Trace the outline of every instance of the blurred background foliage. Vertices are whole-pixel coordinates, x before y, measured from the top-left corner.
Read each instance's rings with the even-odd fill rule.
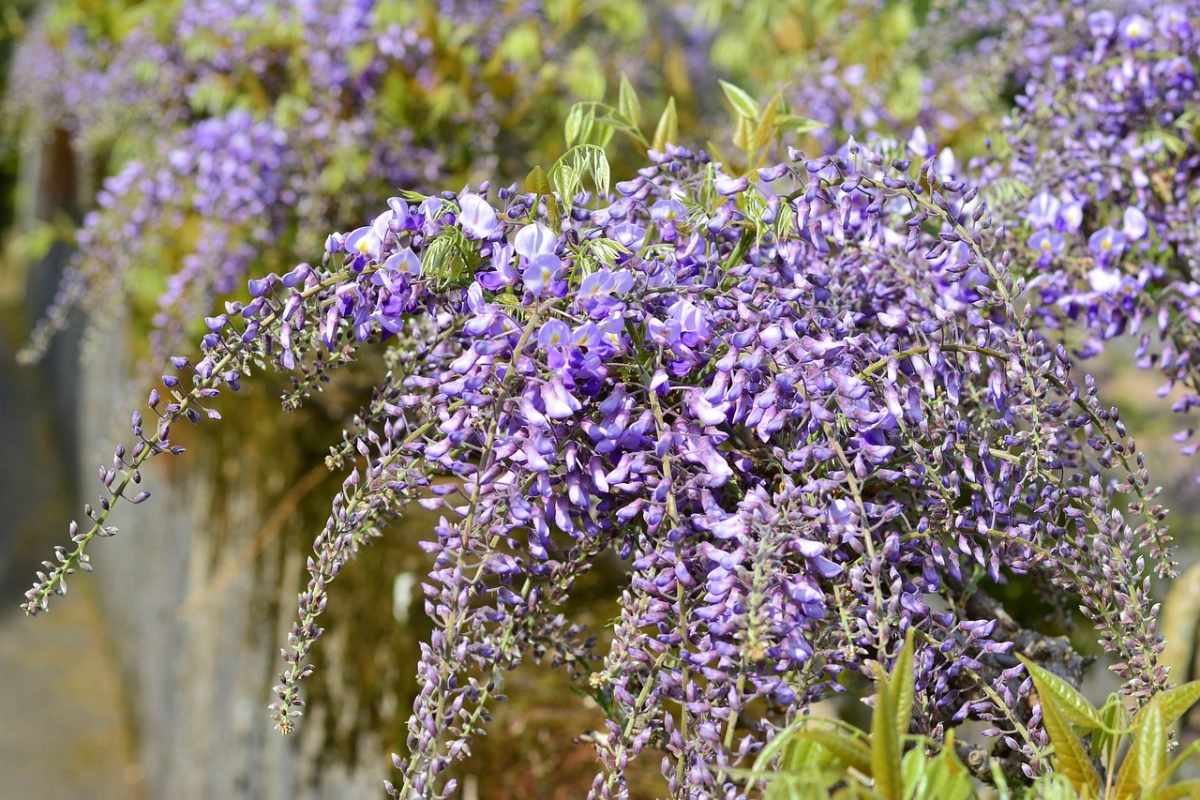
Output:
[[[813,149],[882,134],[906,139],[919,124],[929,141],[957,148],[961,159],[982,151],[983,133],[1003,110],[1004,68],[991,85],[977,70],[965,81],[958,61],[989,31],[967,25],[927,38],[921,26],[939,14],[957,14],[958,2],[875,0],[664,0],[654,3],[619,0],[387,1],[345,4],[366,22],[345,22],[349,11],[318,2],[201,2],[197,0],[59,0],[36,4],[37,14],[24,25],[34,2],[10,12],[10,29],[27,31],[20,81],[6,100],[8,143],[65,129],[83,162],[82,203],[135,162],[144,168],[111,190],[114,209],[101,209],[85,257],[91,309],[128,307],[140,333],[156,313],[174,316],[177,328],[198,317],[247,272],[281,271],[320,252],[325,232],[353,228],[398,187],[419,191],[484,181],[519,183],[535,165],[547,169],[562,152],[570,110],[577,101],[614,101],[622,73],[642,99],[644,123],[651,131],[671,98],[681,142],[725,156],[736,138],[737,113],[715,87],[726,79],[765,104],[775,94],[790,113],[822,124],[787,141]],[[289,208],[219,219],[221,244],[212,246],[215,214],[196,200],[195,175],[175,175],[166,196],[149,196],[144,181],[173,169],[172,153],[197,146],[203,120],[231,121],[240,112],[286,139],[282,183]],[[71,238],[70,222],[58,217],[22,226],[20,252],[36,257],[57,239]],[[616,176],[629,175],[642,162],[638,147],[617,136],[608,147]],[[129,218],[149,217],[134,237],[116,230]],[[170,276],[194,286],[190,302],[171,286]],[[177,330],[155,356],[184,339]],[[188,258],[215,263],[184,268]]]

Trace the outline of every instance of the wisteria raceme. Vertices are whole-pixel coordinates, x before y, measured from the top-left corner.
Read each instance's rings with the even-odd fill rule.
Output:
[[[36,357],[61,326],[71,305],[82,300],[92,309],[117,307],[146,264],[178,265],[168,275],[155,323],[158,355],[179,345],[184,322],[196,318],[243,280],[251,264],[272,263],[265,256],[301,230],[327,226],[340,205],[323,182],[345,152],[360,149],[363,138],[377,139],[369,154],[374,177],[384,185],[421,185],[442,175],[438,157],[413,143],[410,134],[373,138],[374,110],[368,105],[386,68],[417,62],[417,48],[405,49],[403,31],[392,33],[401,43],[391,48],[392,59],[377,58],[360,73],[347,65],[351,49],[371,42],[373,20],[368,5],[346,6],[340,3],[198,0],[184,4],[172,21],[167,44],[154,44],[156,87],[174,80],[176,95],[165,99],[160,92],[121,97],[99,85],[88,95],[65,98],[58,116],[43,121],[66,125],[82,143],[113,133],[92,110],[93,105],[126,109],[126,115],[159,115],[141,134],[151,143],[105,184],[77,239],[80,246],[54,306],[35,334],[25,357]],[[244,109],[222,110],[213,87],[246,82],[270,93],[289,89],[261,85],[270,76],[287,76],[289,64],[281,44],[294,47],[303,58],[304,78],[311,85],[311,104],[293,96],[285,110],[295,119],[285,123],[277,99],[275,123]],[[73,31],[59,61],[74,72],[119,86],[140,86],[140,60],[116,59],[100,71],[86,58],[106,49],[123,47],[102,37],[82,43],[82,33]],[[254,19],[302,25],[298,39],[265,40],[247,23]],[[138,38],[155,39],[149,21],[135,30],[123,44],[132,52]],[[198,116],[195,110],[216,105],[216,116]],[[368,189],[358,203],[375,200]],[[316,244],[299,235],[300,246]]]
[[[96,200],[100,207],[79,232],[77,253],[55,303],[22,356],[28,361],[40,356],[74,304],[83,304],[97,320],[133,299],[140,306],[150,264],[161,291],[152,354],[162,358],[182,343],[185,321],[195,319],[252,271],[279,270],[317,249],[325,231],[360,217],[400,186],[425,190],[460,177],[494,172],[502,161],[561,128],[550,103],[536,109],[548,121],[517,127],[508,122],[519,84],[521,105],[561,95],[564,87],[554,72],[526,86],[528,63],[574,54],[564,32],[529,4],[456,2],[415,4],[378,0],[187,0],[175,6],[133,5],[129,32],[117,33],[43,20],[17,59],[36,76],[9,100],[15,117],[33,117],[29,127],[64,126],[87,155],[110,155],[117,168]],[[534,31],[534,53],[501,48],[515,28]],[[462,90],[454,90],[444,76],[463,73]],[[574,25],[604,29],[588,16]],[[614,53],[622,54],[620,37],[610,33]],[[626,67],[641,63],[624,53]],[[603,79],[603,63],[591,77]]]
[[[1014,248],[1043,325],[1051,329],[1086,329],[1090,335],[1076,353],[1084,358],[1101,352],[1107,340],[1131,335],[1139,340],[1138,365],[1158,368],[1166,379],[1161,396],[1180,384],[1186,392],[1174,406],[1183,413],[1196,404],[1200,388],[1193,364],[1197,356],[1198,286],[1194,266],[1198,257],[1196,172],[1200,159],[1195,136],[1197,26],[1200,4],[1184,2],[1172,4],[1125,3],[1101,10],[1078,8],[1065,18],[1071,22],[1049,34],[1046,47],[1053,54],[1026,85],[992,159],[965,171],[992,188],[998,214],[1015,232]],[[1186,442],[1191,430],[1181,432],[1179,439]]]
[[[362,545],[414,500],[445,514],[423,548],[436,559],[423,587],[434,633],[421,647],[416,700],[392,796],[445,797],[455,788],[445,771],[469,750],[503,691],[504,673],[530,657],[561,664],[611,702],[611,716],[595,747],[603,765],[590,796],[627,797],[627,764],[658,750],[671,797],[743,797],[747,790],[737,770],[812,702],[842,689],[840,673],[886,670],[910,627],[918,631],[916,730],[937,735],[967,718],[990,721],[991,753],[1019,775],[1046,769],[1038,756],[1047,742],[1015,654],[1060,659],[1000,617],[988,589],[1018,574],[1087,608],[1133,703],[1166,684],[1147,581],[1172,570],[1162,508],[1116,410],[1103,407],[1094,382],[1076,383],[1067,350],[1038,335],[1007,251],[976,188],[939,176],[937,160],[890,162],[853,141],[835,154],[810,159],[793,150],[787,161],[742,178],[725,174],[705,155],[670,146],[612,194],[565,198],[501,189],[493,206],[487,185],[439,196],[394,198],[373,222],[327,240],[325,261],[249,282],[251,300],[210,318],[199,362],[180,358],[149,401],[158,423],[134,419],[136,446],[118,450],[99,508],[28,593],[27,611],[36,614],[86,560],[91,537],[108,534],[107,513],[150,456],[171,450],[170,429],[182,418],[199,421],[210,399],[261,360],[296,376],[291,405],[362,347],[384,347],[391,370],[330,463],[350,470],[315,546],[272,713],[285,734],[304,710],[299,691],[332,582]],[[628,563],[628,581],[613,590],[623,609],[608,638],[593,639],[560,610],[574,583],[607,550]]]
[[[941,140],[961,127],[973,128],[976,135],[991,133],[991,125],[979,125],[981,120],[993,123],[1008,110],[1011,87],[1051,81],[1051,63],[1058,57],[1088,43],[1084,23],[1090,4],[1071,1],[1009,0],[999,3],[988,0],[932,0],[923,26],[913,31],[897,59],[902,63],[919,63],[929,88],[927,116],[934,116],[941,124],[926,127]],[[928,36],[926,31],[936,31],[940,35]]]
[[[11,135],[19,122],[41,133],[50,128],[62,127],[71,133],[75,145],[86,152],[109,144],[129,130],[157,131],[187,119],[187,109],[180,101],[180,88],[186,80],[181,64],[170,47],[156,40],[147,26],[134,29],[120,45],[108,39],[92,37],[82,29],[52,30],[46,16],[37,17],[13,54],[12,72],[22,80],[10,82],[4,100],[6,116],[4,132]]]

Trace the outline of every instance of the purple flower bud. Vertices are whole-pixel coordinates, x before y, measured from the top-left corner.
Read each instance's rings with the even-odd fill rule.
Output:
[[[738,178],[734,178],[724,175],[718,175],[713,183],[713,187],[719,195],[730,196],[744,192],[749,186],[749,179],[744,176]]]
[[[772,182],[783,176],[788,171],[788,164],[782,163],[769,167],[765,167],[758,170],[759,179],[765,182]]]
[[[248,290],[252,297],[261,297],[271,290],[271,281],[268,279],[250,279],[248,282]]]

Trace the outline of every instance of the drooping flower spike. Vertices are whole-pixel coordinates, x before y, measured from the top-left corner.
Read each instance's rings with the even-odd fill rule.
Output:
[[[336,236],[323,264],[253,282],[254,302],[213,319],[200,362],[181,361],[184,379],[168,376],[152,430],[135,418],[136,447],[120,455],[92,524],[29,593],[28,610],[40,611],[106,527],[108,510],[147,458],[171,449],[170,429],[261,359],[298,375],[297,401],[349,353],[368,346],[409,353],[374,412],[334,455],[350,471],[316,544],[273,709],[281,731],[291,731],[304,708],[299,692],[330,584],[369,538],[414,500],[445,515],[423,547],[436,558],[424,588],[435,633],[422,647],[417,698],[393,796],[446,796],[448,764],[466,755],[508,671],[536,648],[612,698],[612,717],[596,748],[604,766],[592,796],[627,797],[624,770],[653,742],[667,754],[664,772],[673,797],[742,795],[736,771],[808,704],[841,689],[837,675],[889,661],[910,626],[920,631],[917,728],[935,735],[966,718],[987,720],[1030,770],[1046,736],[1017,697],[1030,690],[1008,656],[1021,640],[1017,630],[969,610],[988,606],[986,587],[1023,573],[1093,609],[1106,645],[1118,653],[1126,691],[1141,698],[1163,683],[1145,578],[1147,557],[1163,572],[1171,567],[1151,490],[1115,411],[1101,407],[1093,384],[1075,384],[1066,351],[1047,346],[1013,305],[1020,293],[975,191],[956,181],[924,186],[915,178],[934,163],[894,166],[854,143],[833,156],[792,159],[730,195],[704,195],[708,158],[674,147],[636,179],[637,205],[622,199],[576,211],[554,239],[528,197],[510,192],[487,213],[474,192],[422,204],[363,264],[353,236]],[[602,652],[559,610],[575,579],[609,549],[630,564],[611,641]],[[1150,518],[1136,529],[1115,508],[1124,495]],[[428,492],[435,476],[455,476],[450,488]],[[1109,467],[1127,476],[1120,486],[1100,480]],[[931,594],[947,598],[949,611],[930,607]]]

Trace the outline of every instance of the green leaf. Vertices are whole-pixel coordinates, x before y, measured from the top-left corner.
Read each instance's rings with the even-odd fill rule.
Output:
[[[579,140],[583,126],[583,121],[584,111],[582,103],[577,103],[571,107],[564,124],[564,137],[567,148],[574,146]]]
[[[1113,797],[1117,800],[1136,800],[1141,795],[1138,777],[1138,761],[1132,751],[1126,755],[1117,774],[1113,789]]]
[[[346,52],[347,65],[354,76],[359,76],[363,74],[377,56],[378,54],[374,41],[369,44],[359,45],[351,48]]]
[[[1156,703],[1150,702],[1138,727],[1135,754],[1137,765],[1138,781],[1141,785],[1143,797],[1150,796],[1162,778],[1166,765],[1167,733],[1162,711]]]
[[[1160,693],[1154,696],[1149,704],[1141,709],[1134,717],[1133,721],[1134,727],[1138,726],[1142,717],[1151,705],[1158,704],[1164,725],[1169,725],[1177,720],[1200,699],[1200,681],[1193,681]]]
[[[1093,734],[1091,746],[1092,758],[1113,756],[1110,752],[1114,743],[1119,741],[1129,731],[1131,720],[1128,710],[1117,694],[1113,693],[1109,697],[1106,703],[1100,710],[1104,726]],[[1110,770],[1114,768],[1114,764],[1107,765]]]
[[[398,193],[401,198],[411,203],[422,203],[430,197],[410,189],[399,189]]]
[[[739,148],[746,151],[750,151],[753,146],[754,122],[748,118],[739,116],[735,124],[732,140],[734,145]]]
[[[794,736],[784,760],[789,770],[795,771],[802,764],[793,764],[793,749],[809,743],[817,745],[828,753],[828,755],[845,765],[851,767],[868,776],[872,775],[871,751],[862,741],[827,730],[807,730],[799,732]]]
[[[1100,779],[1082,743],[1072,730],[1070,722],[1048,686],[1042,684],[1037,673],[1031,671],[1041,706],[1044,726],[1055,749],[1055,770],[1066,777],[1079,795],[1087,792],[1092,799],[1099,796]]]
[[[583,187],[584,178],[590,177],[601,195],[608,194],[610,186],[610,168],[603,148],[593,144],[581,144],[571,148],[558,159],[547,175],[549,183],[558,194],[565,207],[569,208],[574,197]]]
[[[640,125],[642,112],[640,102],[634,88],[623,71],[622,73],[619,86],[618,109],[619,114],[632,126]]]
[[[741,117],[755,121],[759,119],[761,112],[758,102],[748,93],[742,89],[721,79],[719,84],[736,112]]]
[[[954,730],[952,727],[947,733],[942,748],[933,761],[939,775],[946,776],[933,786],[937,792],[930,800],[968,800],[976,796],[974,781],[967,769],[959,759],[954,747]]]
[[[1063,679],[1023,657],[1017,656],[1029,672],[1038,690],[1044,708],[1051,701],[1057,706],[1060,713],[1069,723],[1088,728],[1100,728],[1104,724],[1099,712],[1082,694]]]
[[[754,137],[753,145],[755,150],[759,150],[771,142],[776,132],[775,122],[781,97],[781,93],[776,93],[761,116]]]
[[[993,200],[996,204],[1006,205],[1020,201],[1032,195],[1032,190],[1029,185],[1018,179],[1005,177],[992,182],[986,193],[989,199]]]
[[[930,766],[930,761],[921,747],[915,747],[903,756],[901,765],[902,789],[902,797],[911,799],[924,797],[928,790],[928,786],[935,777]]]
[[[615,134],[615,128],[608,126],[600,126],[595,136],[590,135],[592,132],[590,128],[586,137],[588,143],[596,144],[603,149],[607,147]]]
[[[617,259],[620,255],[630,255],[631,251],[615,241],[601,238],[597,238],[589,241],[586,246],[590,254],[600,263],[611,267],[615,266]]]
[[[651,146],[654,151],[663,152],[667,143],[677,143],[679,134],[678,129],[678,120],[675,101],[673,96],[668,99],[666,107],[657,124]]]
[[[605,195],[609,194],[611,183],[611,173],[609,163],[602,147],[600,147],[596,156],[593,176],[598,190],[600,194]]]
[[[562,78],[573,96],[586,100],[600,100],[604,97],[606,85],[605,74],[600,58],[590,45],[584,44],[570,52],[567,58]]]
[[[550,194],[552,190],[551,186],[543,169],[539,166],[535,166],[527,176],[524,182],[524,187],[527,192],[538,194]]]
[[[23,232],[14,238],[14,248],[19,257],[27,261],[36,261],[45,257],[60,238],[59,233],[52,223],[37,220],[33,220],[24,227]]]
[[[900,742],[895,723],[896,703],[890,681],[886,678],[881,678],[877,683],[877,692],[871,727],[871,774],[874,779],[876,791],[883,800],[902,800],[902,783]]]
[[[1200,800],[1200,779],[1194,779],[1192,780],[1184,781],[1162,789],[1157,792],[1153,795],[1153,800],[1183,800],[1188,797],[1191,800]]]
[[[816,742],[811,739],[805,739],[798,736],[789,736],[787,749],[779,764],[779,773],[791,774],[808,771],[814,767],[827,766],[837,766],[836,760],[818,746]]]
[[[337,160],[330,162],[321,172],[318,177],[318,185],[332,194],[336,194],[346,182],[346,174],[344,168]]]
[[[803,774],[779,773],[770,777],[765,800],[830,800],[829,787],[838,782],[838,776],[827,771],[813,770]]]
[[[796,134],[802,134],[827,127],[827,125],[801,116],[790,114],[779,114],[775,120],[775,127],[780,130]]]
[[[946,745],[933,757],[924,756],[922,748],[916,748],[905,755],[902,767],[905,779],[904,797],[908,800],[969,800],[975,796],[974,785],[965,768],[952,753],[952,739],[948,738]],[[921,752],[922,758],[913,757]]]
[[[913,709],[914,695],[914,630],[911,626],[906,634],[905,641],[894,665],[889,680],[895,703],[894,718],[898,736],[903,737],[909,733]]]
[[[990,766],[990,772],[993,786],[996,788],[997,800],[1012,800],[1012,794],[1010,790],[1005,776],[998,760],[992,758]]]
[[[522,66],[528,70],[534,69],[542,60],[542,48],[541,35],[535,23],[531,23],[515,27],[504,36],[496,50],[496,56],[504,61]]]
[[[1151,701],[1134,715],[1132,725],[1137,736],[1136,755],[1140,755],[1142,747],[1152,747],[1152,742],[1143,743],[1143,738],[1153,738],[1155,730],[1149,730],[1150,737],[1144,737],[1144,727],[1161,725],[1165,737],[1165,728],[1183,715],[1200,697],[1200,681],[1193,681],[1160,693],[1154,696]],[[1115,795],[1119,800],[1138,797],[1139,793],[1146,785],[1146,781],[1140,773],[1142,767],[1141,758],[1132,754],[1127,756],[1117,777]],[[1169,776],[1180,763],[1178,759],[1171,769],[1162,768],[1157,776],[1160,781]]]
[[[1030,793],[1026,796],[1035,797],[1039,800],[1080,800],[1080,795],[1067,778],[1061,774],[1052,772],[1038,777],[1031,788]]]
[[[572,164],[556,164],[550,174],[551,184],[565,204],[569,205],[572,199],[582,186],[582,175],[574,169]]]
[[[762,748],[755,760],[753,767],[754,772],[764,772],[776,756],[784,753],[786,748],[790,745],[791,739],[813,721],[812,717],[804,716],[798,716],[784,729]]]

